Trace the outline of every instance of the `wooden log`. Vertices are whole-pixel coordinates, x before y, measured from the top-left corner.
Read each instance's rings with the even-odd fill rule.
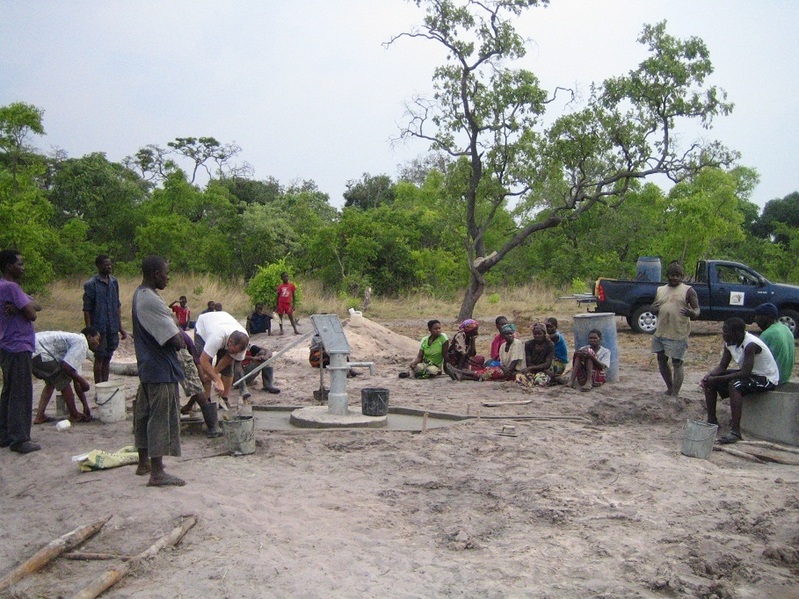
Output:
[[[63,559],[87,561],[120,559],[118,560],[127,561],[134,558],[136,556],[130,555],[106,553],[90,552],[82,552],[75,551],[62,554]]]
[[[3,591],[26,576],[39,570],[61,554],[70,549],[77,546],[98,532],[110,518],[110,516],[90,524],[81,526],[51,542],[32,556],[25,562],[4,576],[0,581],[0,591]]]
[[[760,458],[751,454],[738,450],[727,447],[723,445],[715,445],[713,448],[714,451],[720,451],[751,461],[758,463],[765,463]]]
[[[197,517],[193,515],[187,515],[181,524],[148,548],[120,566],[107,571],[89,585],[74,595],[75,599],[94,599],[121,580],[131,569],[136,564],[155,555],[166,546],[175,546],[182,538],[197,522]]]
[[[738,444],[747,445],[751,445],[757,447],[761,447],[781,451],[792,453],[799,454],[799,448],[790,447],[777,444],[765,441],[758,441],[742,440],[737,442]]]

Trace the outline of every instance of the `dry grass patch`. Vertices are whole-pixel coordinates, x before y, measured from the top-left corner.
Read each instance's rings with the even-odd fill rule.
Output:
[[[515,288],[490,288],[476,305],[475,318],[487,323],[499,315],[504,315],[521,325],[553,315],[559,318],[570,316],[574,313],[574,304],[558,300],[561,290],[531,284]],[[239,280],[224,280],[208,275],[172,274],[168,286],[161,294],[167,304],[185,294],[194,317],[204,310],[209,299],[221,303],[224,310],[243,320],[252,308],[250,300],[244,291],[244,282]],[[462,299],[461,293],[437,297],[424,293],[411,293],[395,298],[373,296],[366,314],[371,318],[383,321],[439,319],[448,324],[455,323]],[[82,298],[84,279],[72,278],[57,281],[51,284],[42,300],[43,309],[36,324],[37,330],[79,330],[83,327]],[[315,313],[334,313],[346,318],[350,306],[360,308],[360,302],[353,298],[325,292],[318,281],[300,281],[303,302],[298,311],[301,317]],[[135,289],[140,283],[140,277],[119,277],[123,324],[130,331],[130,300]]]

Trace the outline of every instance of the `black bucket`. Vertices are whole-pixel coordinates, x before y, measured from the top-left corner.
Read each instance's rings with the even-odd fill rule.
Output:
[[[386,416],[388,410],[389,390],[386,388],[365,388],[361,390],[362,414],[368,416]]]

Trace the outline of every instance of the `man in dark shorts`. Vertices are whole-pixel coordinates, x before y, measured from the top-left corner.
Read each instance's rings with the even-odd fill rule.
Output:
[[[111,357],[119,345],[120,337],[125,340],[127,333],[122,326],[121,315],[121,304],[119,298],[119,285],[117,279],[111,275],[112,265],[110,258],[106,254],[101,254],[96,257],[95,263],[98,273],[84,284],[83,309],[85,326],[94,328],[101,333],[101,346],[95,351],[94,374],[95,383],[108,381]]]
[[[171,312],[157,291],[166,288],[169,279],[167,262],[161,256],[147,256],[142,263],[143,281],[134,293],[132,302],[133,336],[140,384],[137,393],[134,415],[134,428],[135,442],[139,456],[137,475],[150,475],[147,486],[183,486],[185,481],[164,471],[163,455],[180,456],[180,410],[178,384],[184,379],[184,372],[178,357],[178,350],[185,348],[185,342]]]
[[[732,422],[729,434],[719,439],[719,443],[726,444],[734,443],[742,439],[740,426],[744,396],[774,389],[779,381],[779,369],[769,349],[763,341],[746,331],[746,324],[739,318],[734,317],[726,320],[723,325],[722,334],[725,345],[719,365],[703,377],[700,384],[704,390],[708,419],[708,423],[717,424],[716,407],[718,396],[730,399]],[[739,370],[727,369],[733,360],[738,364]]]
[[[92,327],[86,327],[78,334],[60,331],[48,331],[37,333],[32,365],[33,375],[45,382],[33,424],[41,424],[55,420],[46,416],[45,411],[54,390],[61,392],[69,412],[69,419],[74,422],[85,422],[91,420],[91,413],[85,394],[90,388],[89,384],[81,375],[81,365],[86,358],[89,348],[93,351],[101,345],[100,333]],[[76,393],[83,406],[83,414],[78,412],[75,401]],[[74,394],[71,386],[74,382]]]

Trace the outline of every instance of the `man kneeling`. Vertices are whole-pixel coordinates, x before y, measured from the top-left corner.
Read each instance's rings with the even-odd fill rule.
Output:
[[[779,369],[770,351],[763,341],[746,331],[746,325],[742,319],[734,317],[726,320],[723,325],[722,334],[725,345],[719,365],[708,373],[701,381],[705,396],[708,423],[717,424],[716,407],[718,396],[730,399],[732,421],[730,433],[719,439],[719,443],[726,444],[734,443],[742,439],[740,426],[744,396],[774,389],[779,382]],[[740,366],[739,370],[727,369],[733,359]]]

